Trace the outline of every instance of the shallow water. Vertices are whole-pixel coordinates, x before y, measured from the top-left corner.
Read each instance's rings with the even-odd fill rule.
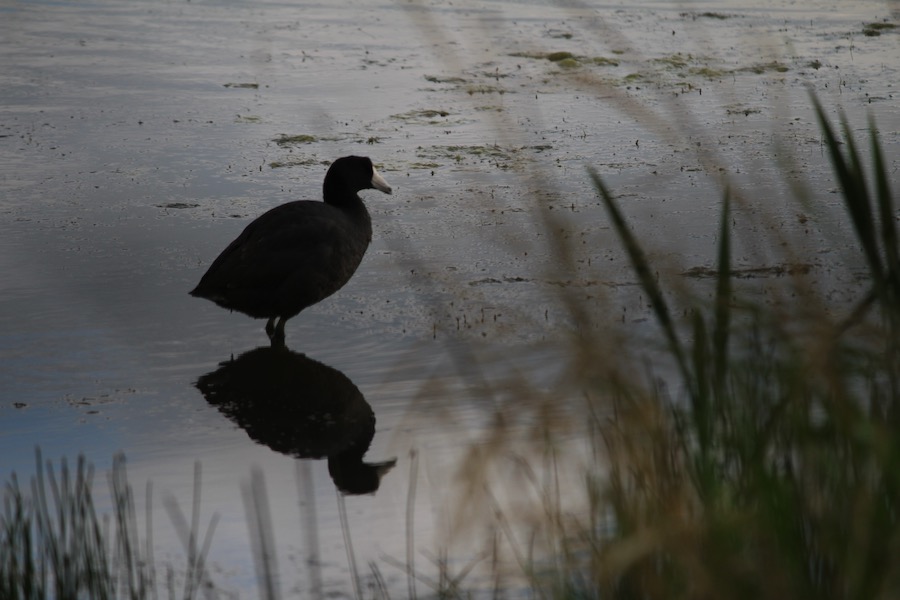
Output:
[[[328,593],[352,594],[338,505],[344,502],[359,570],[375,560],[392,590],[406,591],[406,576],[384,557],[406,561],[406,517],[411,465],[418,464],[414,546],[422,570],[441,542],[455,459],[490,423],[494,404],[479,393],[479,385],[521,371],[540,390],[564,367],[558,348],[570,326],[559,290],[609,297],[593,317],[627,321],[637,334],[647,333],[649,314],[585,173],[588,164],[604,176],[656,261],[685,270],[713,266],[721,172],[728,172],[749,199],[735,217],[737,268],[770,270],[801,263],[837,308],[853,300],[863,268],[854,248],[834,243],[847,228],[808,100],[808,85],[835,116],[841,107],[860,136],[871,113],[878,122],[895,185],[900,151],[898,33],[863,36],[863,23],[899,19],[897,2],[790,2],[599,3],[563,9],[538,2],[404,3],[158,2],[158,1],[0,3],[0,211],[4,225],[0,243],[0,475],[33,473],[36,445],[52,460],[84,454],[103,473],[122,450],[133,485],[153,484],[161,559],[177,563],[180,550],[159,499],[172,495],[188,510],[195,460],[202,464],[202,511],[222,515],[210,557],[215,585],[246,597],[256,593],[240,490],[255,464],[263,469],[275,518],[284,590],[308,590],[318,572]],[[375,413],[376,429],[366,461],[399,460],[376,494],[343,499],[336,491],[325,460],[296,460],[256,442],[204,398],[195,383],[227,361],[265,344],[262,324],[186,295],[211,261],[254,215],[289,199],[317,197],[328,161],[349,153],[370,155],[395,189],[393,196],[367,192],[376,237],[360,270],[344,290],[288,323],[288,347],[346,375]],[[565,238],[580,241],[572,268],[559,265],[544,217],[555,216]],[[790,198],[790,181],[807,180],[812,202],[802,207]],[[789,264],[772,235],[800,242]],[[314,504],[319,556],[312,561],[308,524]],[[552,63],[543,54],[572,52],[573,63]],[[314,142],[278,143],[281,135],[313,135]]]

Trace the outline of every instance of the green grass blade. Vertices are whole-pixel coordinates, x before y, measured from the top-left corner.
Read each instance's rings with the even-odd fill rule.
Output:
[[[684,349],[678,340],[673,320],[660,288],[651,272],[648,261],[640,245],[629,229],[623,215],[597,172],[589,167],[589,173],[618,235],[628,255],[633,269],[643,290],[648,296],[657,320],[661,327],[666,338],[670,351],[676,360],[685,383],[695,395],[695,385],[689,369]]]
[[[728,346],[731,317],[731,285],[730,264],[731,260],[730,219],[730,191],[726,189],[723,198],[723,205],[719,239],[718,262],[715,302],[715,318],[713,332],[713,360],[714,364],[713,381],[713,397],[719,400],[723,398],[729,362],[728,357]]]
[[[844,199],[846,204],[851,207],[856,215],[858,234],[862,242],[864,251],[871,266],[872,275],[876,286],[880,287],[884,281],[884,273],[878,243],[878,225],[875,215],[872,198],[866,182],[864,163],[860,155],[848,123],[846,117],[842,117],[842,125],[850,170],[850,188],[844,190]],[[839,148],[835,146],[834,151],[840,152]]]
[[[895,223],[895,217],[893,201],[888,180],[887,167],[885,163],[877,129],[874,120],[870,118],[870,124],[871,150],[876,192],[876,199],[881,227],[881,239],[884,250],[885,267],[895,298],[900,298],[900,248]]]
[[[709,450],[712,426],[712,416],[710,408],[710,378],[708,368],[710,361],[707,329],[702,314],[696,310],[693,315],[693,347],[692,351],[693,369],[696,379],[696,393],[692,397],[692,406],[691,417],[693,422],[700,453],[696,463],[701,490],[705,490],[709,481],[706,457]]]
[[[813,94],[812,99],[822,132],[824,136],[834,170],[841,188],[845,205],[866,258],[876,287],[881,285],[883,278],[883,271],[876,241],[876,228],[868,192],[860,166],[861,162],[845,119],[844,128],[848,153],[846,158],[841,150],[841,145],[818,99]]]

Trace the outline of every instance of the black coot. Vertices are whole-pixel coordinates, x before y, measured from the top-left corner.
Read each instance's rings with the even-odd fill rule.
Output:
[[[190,295],[208,299],[223,307],[244,313],[254,318],[267,318],[266,331],[270,338],[283,341],[285,322],[304,309],[328,297],[347,283],[359,265],[370,242],[372,233],[370,216],[358,193],[362,189],[376,189],[389,194],[392,190],[367,157],[348,156],[335,161],[327,171],[323,186],[324,201],[294,201],[273,208],[255,219],[216,259]]]

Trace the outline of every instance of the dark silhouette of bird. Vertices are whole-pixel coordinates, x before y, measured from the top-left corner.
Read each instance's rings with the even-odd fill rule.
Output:
[[[327,171],[323,186],[323,201],[299,200],[277,206],[258,217],[218,256],[190,295],[210,300],[227,309],[239,311],[252,317],[267,319],[266,331],[272,341],[283,341],[285,323],[304,309],[330,296],[346,284],[357,269],[370,243],[372,234],[371,218],[358,192],[365,189],[376,189],[388,194],[393,191],[367,157],[347,156],[334,161]]]
[[[396,458],[377,462],[368,462],[364,460],[375,434],[376,418],[372,408],[356,385],[342,372],[279,345],[254,349],[220,364],[217,369],[200,377],[195,384],[209,403],[245,431],[251,439],[280,453],[300,459],[327,459],[329,473],[336,486],[345,494],[373,494],[379,487],[383,478],[396,465]]]

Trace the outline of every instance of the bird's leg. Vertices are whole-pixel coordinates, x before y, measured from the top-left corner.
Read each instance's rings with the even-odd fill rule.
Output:
[[[285,332],[284,330],[287,318],[281,316],[275,328],[275,335],[278,339],[285,340]]]
[[[276,346],[284,346],[285,334],[284,329],[287,319],[283,317],[280,317],[277,323],[273,327],[274,320],[274,316],[268,320],[266,327],[266,332],[273,347]]]

